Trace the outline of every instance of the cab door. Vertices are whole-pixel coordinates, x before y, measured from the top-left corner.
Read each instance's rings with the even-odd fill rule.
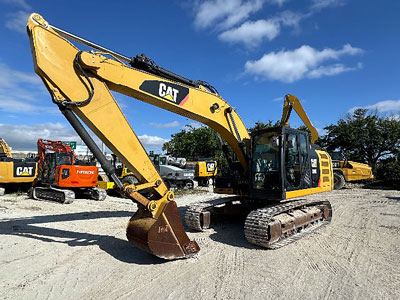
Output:
[[[284,132],[283,159],[283,174],[285,190],[290,191],[302,189],[311,188],[311,170],[309,152],[309,146],[307,133],[292,129],[286,129]]]

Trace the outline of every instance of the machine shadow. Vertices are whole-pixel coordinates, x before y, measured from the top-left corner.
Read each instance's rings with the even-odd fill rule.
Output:
[[[238,218],[228,219],[228,218],[220,221],[212,226],[212,228],[215,232],[208,237],[213,241],[232,246],[250,249],[256,249],[261,248],[257,246],[250,244],[246,239],[244,235],[244,226],[245,218]],[[181,216],[184,217],[187,207],[180,207],[178,209]],[[187,227],[184,223],[185,231],[188,232],[197,232]],[[205,231],[204,234],[208,234]]]
[[[116,259],[123,262],[144,265],[161,264],[167,261],[150,254],[131,245],[129,241],[106,235],[101,235],[43,227],[36,225],[77,220],[95,220],[107,218],[118,218],[123,217],[128,219],[132,216],[132,212],[122,211],[98,211],[96,212],[86,212],[56,215],[36,216],[32,217],[11,219],[6,221],[0,221],[0,235],[14,235],[39,240],[43,242],[68,244],[71,247],[83,247],[93,245],[97,245],[104,251]],[[59,239],[67,239],[65,240],[57,240]]]
[[[388,196],[386,198],[391,200],[400,201],[400,197],[396,197]]]

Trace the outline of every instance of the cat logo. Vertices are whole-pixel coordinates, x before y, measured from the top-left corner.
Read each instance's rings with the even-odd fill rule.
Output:
[[[33,171],[34,167],[17,167],[16,170],[16,175],[19,176],[33,176]]]
[[[31,163],[15,162],[13,163],[14,177],[34,177],[36,173],[36,163]]]
[[[150,80],[145,80],[139,87],[140,90],[162,99],[173,103],[177,105],[182,106],[188,100],[189,96],[189,88],[174,83],[162,81]]]
[[[176,103],[177,96],[179,93],[180,92],[176,89],[170,86],[168,86],[164,83],[161,82],[159,85],[159,96],[174,102]]]
[[[214,172],[215,167],[215,163],[207,163],[206,166],[207,172]]]

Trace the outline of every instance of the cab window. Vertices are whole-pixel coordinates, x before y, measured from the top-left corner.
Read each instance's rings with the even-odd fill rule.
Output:
[[[289,189],[296,188],[300,186],[301,175],[300,164],[300,153],[298,145],[297,134],[285,134],[285,144],[284,148],[285,156],[285,167],[286,187]]]

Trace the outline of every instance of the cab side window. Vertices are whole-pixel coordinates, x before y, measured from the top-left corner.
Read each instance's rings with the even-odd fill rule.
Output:
[[[301,180],[300,159],[300,151],[296,134],[286,134],[284,152],[285,150],[285,166],[286,186],[290,191],[290,189],[299,188]]]

